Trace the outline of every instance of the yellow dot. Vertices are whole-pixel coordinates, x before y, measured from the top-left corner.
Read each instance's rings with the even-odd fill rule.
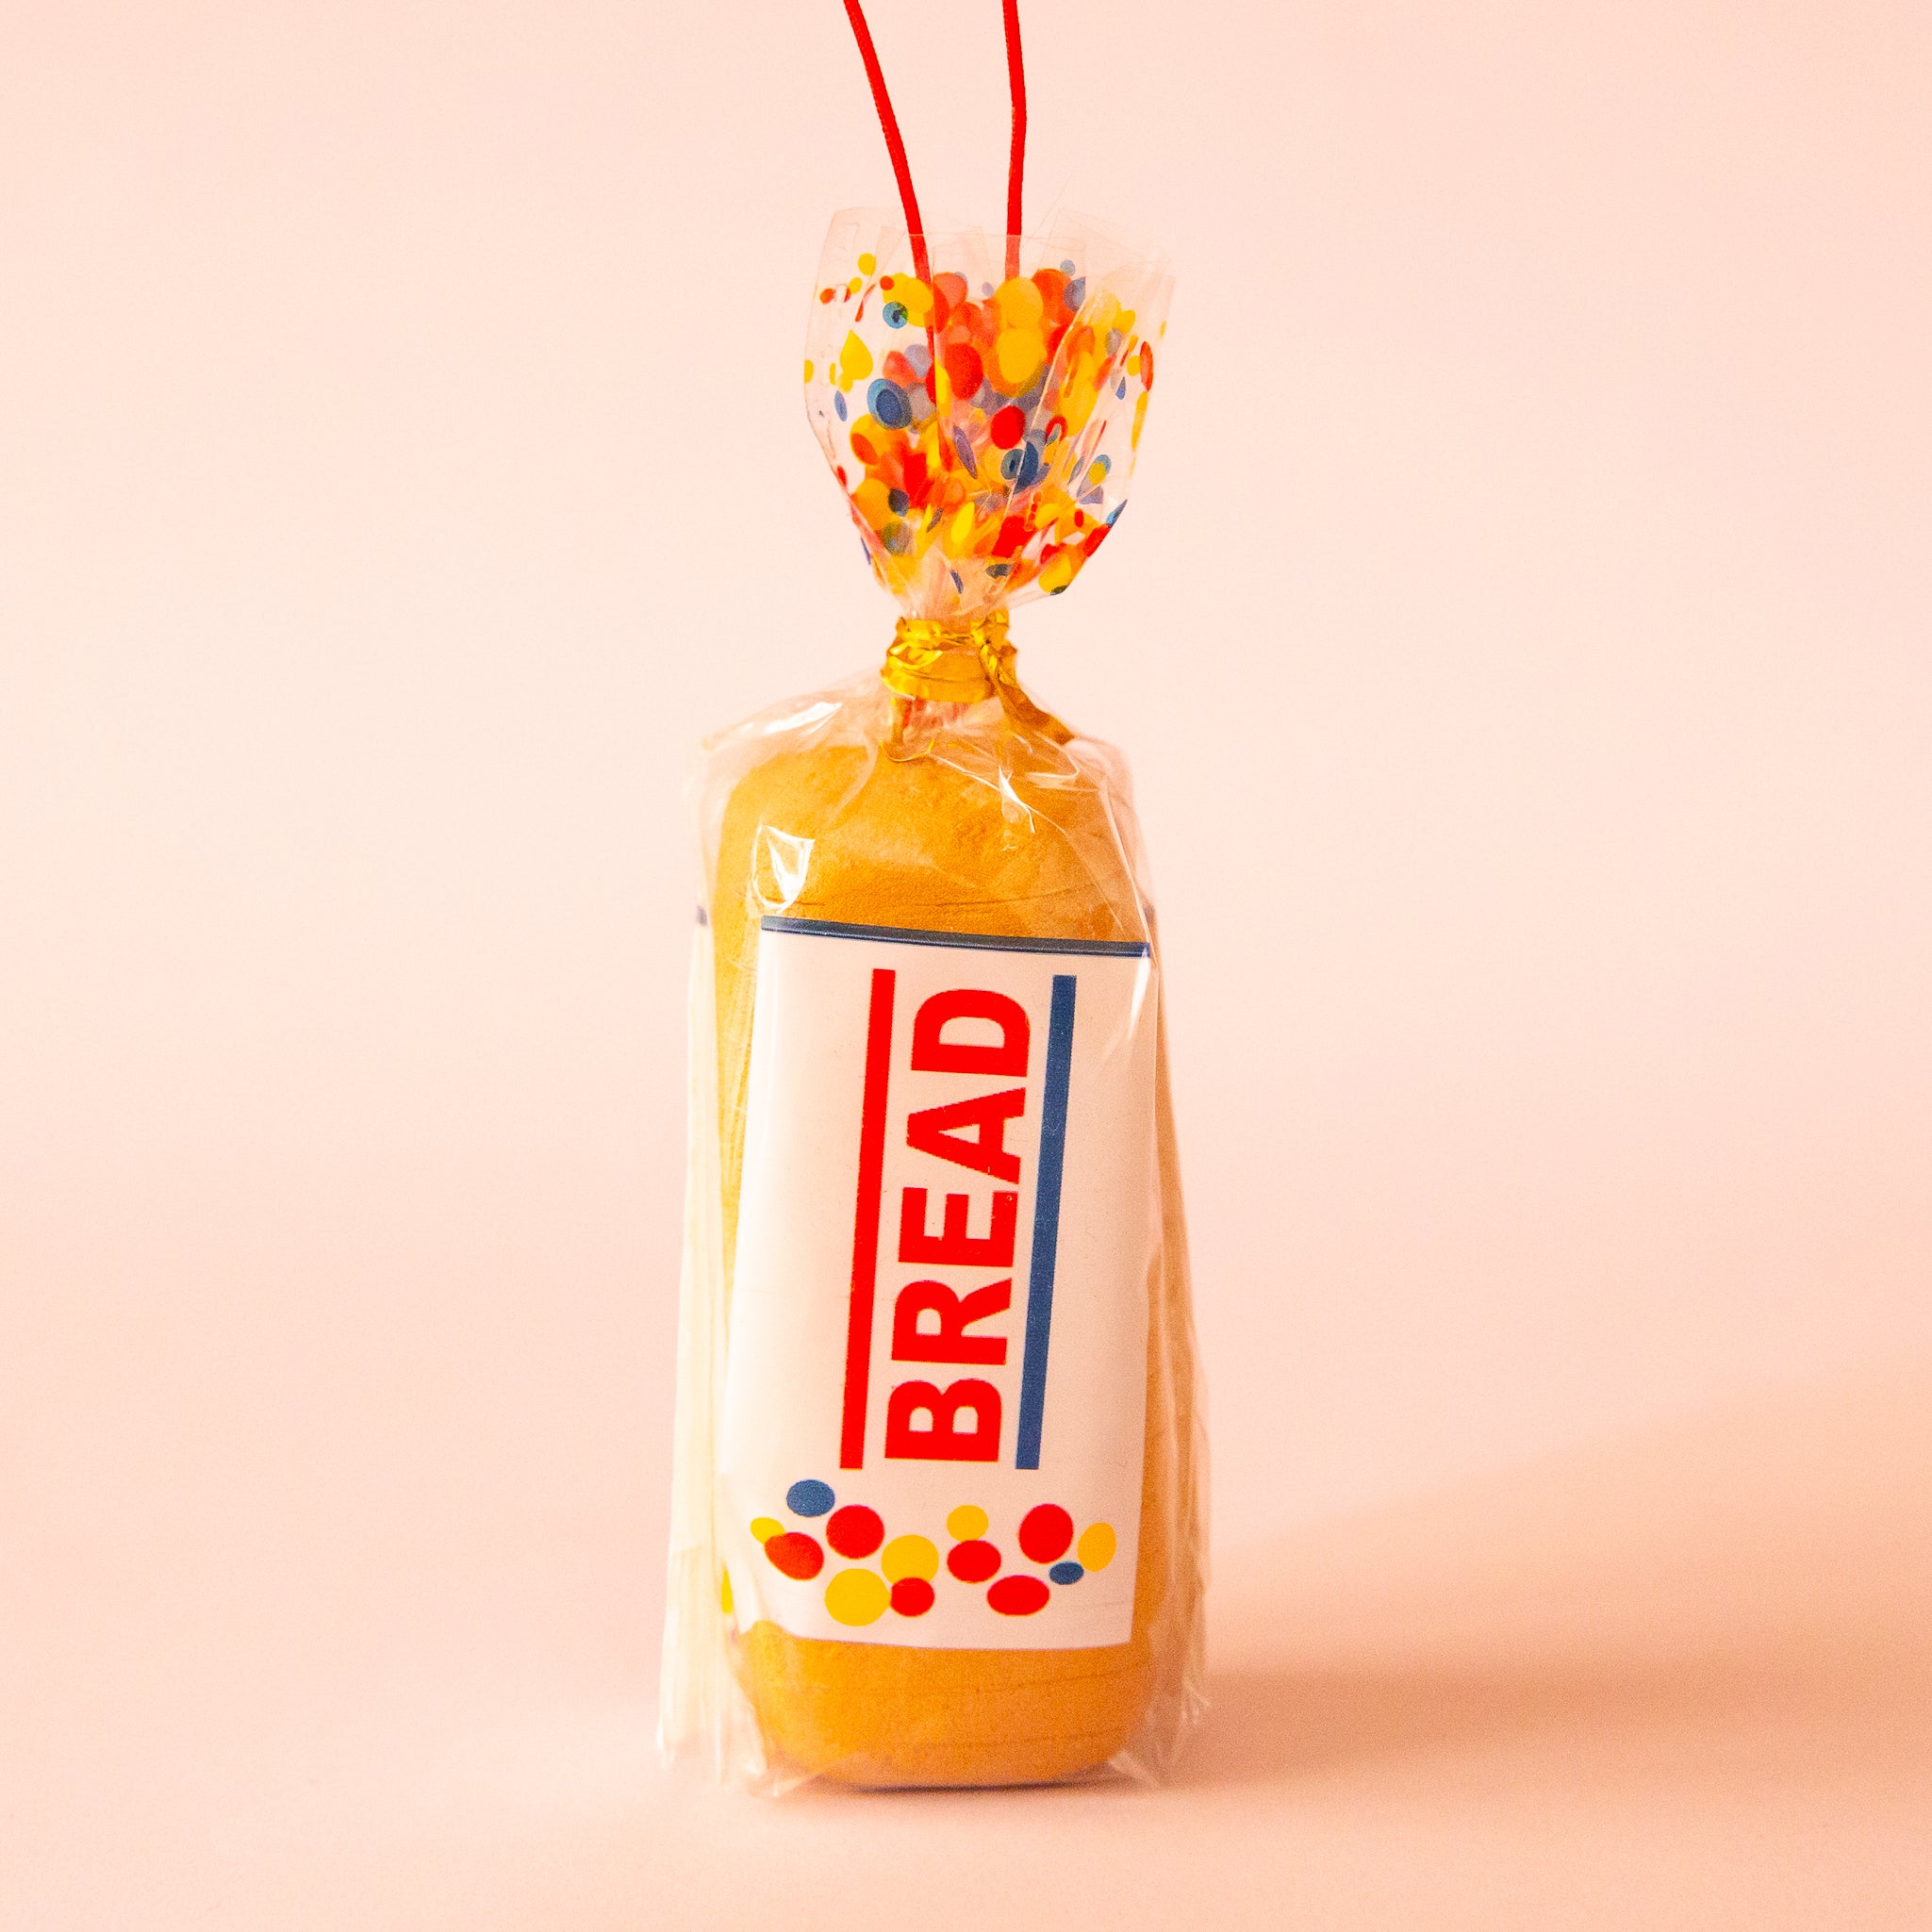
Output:
[[[720,1599],[722,1612],[728,1615],[732,1614],[734,1608],[734,1601],[728,1571],[722,1571],[721,1576]]]
[[[815,369],[814,362],[808,358],[803,362],[803,380],[808,383],[812,380]]]
[[[876,1574],[865,1569],[850,1568],[837,1573],[827,1586],[825,1599],[828,1610],[834,1620],[849,1627],[869,1625],[883,1613],[889,1604],[889,1592],[885,1582]]]
[[[855,332],[849,331],[839,355],[839,379],[843,388],[864,378],[872,372],[873,363],[870,352]]]
[[[863,278],[855,275],[849,283],[847,291],[848,295],[858,292],[863,285]]]
[[[896,1538],[886,1544],[880,1560],[886,1579],[895,1582],[907,1576],[928,1580],[935,1576],[938,1565],[938,1552],[933,1544],[923,1536],[909,1534]]]
[[[977,1506],[966,1505],[953,1510],[947,1518],[947,1530],[956,1541],[974,1541],[984,1535],[989,1520],[985,1511]]]
[[[1111,1561],[1116,1551],[1116,1537],[1114,1528],[1106,1523],[1097,1523],[1088,1527],[1080,1536],[1077,1546],[1077,1556],[1083,1567],[1090,1571],[1103,1570]]]
[[[1008,328],[1034,326],[1041,321],[1044,305],[1040,289],[1030,278],[1016,277],[1001,284],[992,299],[999,320]]]
[[[869,253],[863,253],[857,258],[857,266],[862,274],[868,275],[873,272],[877,265],[875,256]]]
[[[759,1517],[751,1521],[750,1527],[751,1535],[761,1545],[774,1536],[783,1533],[783,1525],[776,1520],[767,1517]]]
[[[994,361],[1000,380],[1008,393],[1017,393],[1026,388],[1046,358],[1046,342],[1038,329],[1016,327],[1004,329],[997,336],[994,345]]]

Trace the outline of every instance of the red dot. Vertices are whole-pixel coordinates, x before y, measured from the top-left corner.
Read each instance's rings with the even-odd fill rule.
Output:
[[[1033,1614],[1046,1606],[1050,1594],[1048,1585],[1036,1577],[1025,1575],[1011,1575],[1001,1578],[989,1589],[987,1595],[988,1604],[996,1612],[1014,1616]]]
[[[1150,389],[1154,377],[1154,357],[1150,342],[1142,341],[1139,360],[1140,372],[1144,388]]]
[[[835,1552],[850,1559],[864,1559],[879,1548],[883,1540],[883,1527],[881,1517],[871,1509],[862,1506],[847,1506],[836,1511],[829,1519],[825,1532],[827,1541]]]
[[[917,1577],[905,1577],[893,1583],[890,1593],[890,1606],[896,1612],[908,1616],[919,1616],[931,1610],[935,1599],[933,1588],[930,1582]]]
[[[945,367],[955,395],[964,400],[970,400],[978,391],[983,378],[983,363],[979,354],[970,343],[950,343],[942,351]]]
[[[1071,1544],[1074,1525],[1067,1511],[1056,1505],[1040,1505],[1029,1511],[1019,1527],[1018,1539],[1022,1551],[1029,1560],[1039,1564],[1048,1564],[1059,1559]],[[834,1547],[841,1547],[834,1537]]]
[[[824,1554],[816,1539],[801,1532],[784,1532],[768,1539],[764,1545],[768,1559],[784,1575],[801,1580],[814,1578],[823,1567]]]
[[[998,448],[1009,449],[1017,444],[1024,433],[1025,417],[1016,405],[1009,405],[998,411],[988,424],[990,438]]]
[[[996,1546],[981,1538],[957,1544],[949,1553],[947,1560],[949,1571],[959,1580],[968,1583],[982,1582],[994,1576],[999,1568],[1001,1559]]]

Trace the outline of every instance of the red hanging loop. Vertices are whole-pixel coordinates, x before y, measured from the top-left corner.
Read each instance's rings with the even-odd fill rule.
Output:
[[[898,185],[917,277],[930,286],[932,277],[926,241],[902,139],[875,49],[859,0],[845,0],[846,8],[866,70]]]
[[[1018,15],[1018,0],[1002,0],[1003,18],[1012,107],[1012,131],[1009,164],[1006,226],[1005,275],[1009,281],[1019,273],[1019,241],[1022,229],[1022,184],[1027,120],[1025,83]]]

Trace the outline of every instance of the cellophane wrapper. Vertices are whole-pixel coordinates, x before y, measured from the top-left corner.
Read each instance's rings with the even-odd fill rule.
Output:
[[[874,1788],[1164,1775],[1201,1705],[1206,1455],[1153,912],[1125,761],[1027,700],[1003,640],[1007,606],[1064,590],[1111,532],[1126,501],[1171,283],[1164,262],[1078,221],[1023,245],[1018,276],[1006,277],[1003,237],[933,237],[927,280],[893,217],[850,212],[834,220],[810,312],[806,405],[876,575],[901,607],[900,663],[784,702],[706,742],[692,781],[702,876],[689,986],[687,1186],[678,1351],[673,1505],[659,1724],[664,1751],[736,1785],[776,1792],[812,1776]],[[975,663],[985,684],[953,696],[920,674]]]

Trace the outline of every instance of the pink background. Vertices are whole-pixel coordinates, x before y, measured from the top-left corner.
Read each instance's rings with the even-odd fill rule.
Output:
[[[802,315],[826,216],[890,184],[838,7],[13,0],[0,78],[0,1924],[32,1932],[994,1924],[1414,1927],[1915,1926],[1932,1883],[1932,14],[1917,4],[1032,4],[1032,209],[1062,197],[1167,245],[1181,277],[1131,516],[1090,578],[1015,628],[1043,699],[1131,751],[1160,887],[1215,1454],[1214,1714],[1179,1790],[752,1804],[663,1782],[650,1751],[669,1434],[690,867],[679,788],[699,734],[875,657],[889,629],[801,416]],[[873,7],[928,210],[997,220],[1005,135],[997,8]]]

